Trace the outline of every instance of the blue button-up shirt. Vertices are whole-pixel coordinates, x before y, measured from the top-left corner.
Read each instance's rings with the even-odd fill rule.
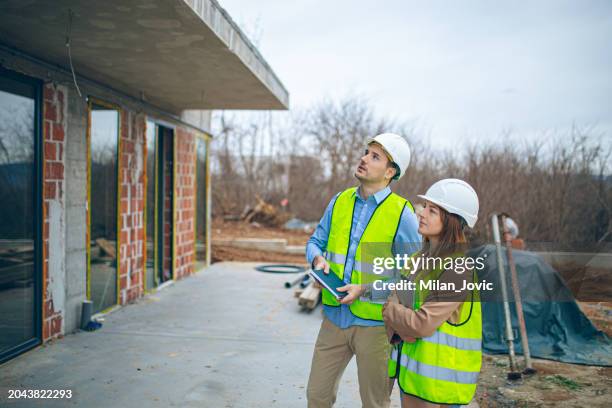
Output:
[[[356,251],[360,240],[368,223],[376,208],[391,192],[388,186],[364,200],[360,194],[360,188],[355,193],[356,197],[350,236],[350,243],[343,275],[343,281],[348,284],[351,280]],[[419,248],[421,237],[418,233],[418,222],[416,216],[409,208],[405,207],[401,215],[400,222],[393,245],[393,253],[412,253]],[[326,249],[331,225],[332,208],[339,194],[337,194],[328,205],[315,231],[308,241],[306,248],[306,259],[311,264],[316,255],[323,255]],[[383,322],[362,319],[352,314],[348,306],[343,304],[338,307],[323,305],[325,316],[338,327],[344,329],[354,325],[363,326],[382,326]]]

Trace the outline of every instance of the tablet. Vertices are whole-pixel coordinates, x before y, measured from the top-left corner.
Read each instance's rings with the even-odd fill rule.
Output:
[[[338,291],[337,288],[347,285],[346,283],[339,278],[331,270],[329,274],[325,274],[322,269],[312,270],[308,274],[319,283],[323,287],[331,292],[338,301],[348,294],[347,292]]]

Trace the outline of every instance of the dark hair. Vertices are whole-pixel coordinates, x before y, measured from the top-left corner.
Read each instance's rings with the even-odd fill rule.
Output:
[[[423,249],[423,253],[432,256],[444,256],[452,254],[458,251],[464,251],[467,246],[467,240],[464,232],[465,220],[461,217],[455,214],[450,213],[441,207],[435,206],[439,209],[440,216],[442,223],[442,230],[439,237],[439,241],[437,246],[431,254],[431,244],[428,238],[424,238]]]
[[[395,169],[395,174],[391,179],[390,181],[399,179],[400,173],[400,167],[394,162],[390,160],[387,166],[387,167],[391,167]]]

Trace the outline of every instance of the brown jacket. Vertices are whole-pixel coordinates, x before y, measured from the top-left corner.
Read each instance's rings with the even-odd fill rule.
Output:
[[[390,342],[395,343],[397,339],[392,340],[395,333],[404,341],[412,342],[416,339],[430,336],[447,320],[452,323],[457,323],[460,316],[461,306],[467,295],[465,291],[458,292],[451,290],[431,290],[422,306],[416,312],[412,308],[413,291],[396,291],[389,296],[389,298],[383,307],[383,318]],[[448,270],[441,274],[439,281],[446,283],[453,282],[458,291],[462,288],[464,280],[471,281],[471,273],[458,274]]]

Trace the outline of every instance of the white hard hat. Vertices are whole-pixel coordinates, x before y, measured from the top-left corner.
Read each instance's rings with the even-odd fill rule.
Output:
[[[462,180],[450,178],[438,181],[431,186],[424,195],[418,195],[418,197],[431,202],[451,213],[458,215],[464,219],[469,227],[473,228],[477,220],[479,208],[479,200],[475,191],[469,184]]]
[[[407,141],[402,137],[396,134],[390,133],[383,133],[367,140],[367,145],[368,145],[374,142],[379,143],[397,166],[399,171],[392,179],[399,179],[404,175],[407,168],[409,166],[411,155],[410,147]]]

